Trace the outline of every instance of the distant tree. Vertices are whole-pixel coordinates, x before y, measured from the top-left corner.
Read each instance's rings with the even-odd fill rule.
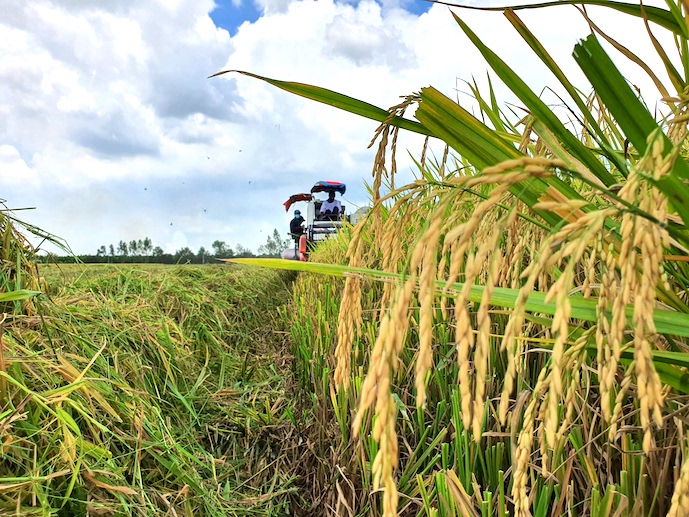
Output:
[[[131,256],[138,256],[139,254],[139,249],[138,244],[136,240],[131,240],[129,243],[129,252]]]
[[[252,257],[254,256],[253,252],[249,249],[248,248],[244,248],[241,244],[237,244],[235,251],[234,256],[242,258],[243,257]]]
[[[150,238],[146,237],[142,242],[141,246],[144,255],[149,256],[151,255],[153,249],[152,242]]]
[[[275,228],[272,236],[268,236],[267,241],[265,245],[259,246],[258,251],[258,255],[260,256],[279,257],[284,249],[291,248],[291,241],[288,239],[282,239],[280,232]]]
[[[102,245],[98,250],[96,256],[106,256],[107,252],[106,251],[106,246]]]
[[[205,264],[209,255],[205,248],[203,246],[201,247],[200,247],[198,251],[197,256],[198,259],[201,264]]]
[[[115,250],[113,245],[111,243],[109,246],[109,253],[111,257],[114,257],[115,253]]]
[[[228,247],[224,241],[217,240],[212,243],[213,255],[217,258],[228,258],[233,256],[234,254],[233,250],[229,247]]]
[[[125,257],[128,256],[128,247],[126,242],[121,240],[118,244],[118,254]]]
[[[160,257],[164,255],[164,251],[161,247],[157,246],[152,249],[152,256],[155,257]]]
[[[185,247],[177,251],[176,251],[173,257],[175,263],[181,263],[179,264],[190,262],[195,258],[194,253],[187,247]]]

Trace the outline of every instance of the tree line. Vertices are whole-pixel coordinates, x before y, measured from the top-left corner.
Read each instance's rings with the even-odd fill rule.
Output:
[[[291,239],[283,239],[276,228],[271,236],[269,235],[265,244],[258,247],[257,253],[239,244],[233,248],[224,241],[218,240],[214,241],[209,250],[202,246],[196,253],[188,247],[184,247],[172,253],[167,253],[159,246],[154,246],[150,238],[126,241],[122,240],[116,245],[101,245],[95,254],[59,256],[54,254],[49,254],[47,260],[62,263],[76,262],[93,263],[141,263],[139,262],[170,264],[203,264],[213,262],[217,259],[240,257],[279,257],[283,250],[293,245]]]

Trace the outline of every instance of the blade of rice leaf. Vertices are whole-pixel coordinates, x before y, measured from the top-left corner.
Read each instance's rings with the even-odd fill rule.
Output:
[[[505,62],[486,46],[470,28],[458,16],[453,13],[455,20],[483,56],[494,71],[510,89],[526,106],[532,113],[537,118],[558,138],[569,152],[580,161],[607,186],[615,184],[615,179],[592,151],[588,148],[573,134],[566,128],[562,122],[548,107]]]
[[[507,160],[519,158],[525,156],[513,145],[448,97],[432,87],[426,87],[421,90],[421,101],[415,115],[422,123],[479,170]],[[512,187],[509,191],[532,208],[546,192],[550,184],[570,199],[580,199],[580,195],[558,177],[551,177],[546,180],[532,178]],[[535,210],[537,214],[552,226],[561,222],[560,216],[552,212]]]
[[[402,274],[364,268],[356,268],[342,265],[274,259],[252,258],[239,258],[235,259],[218,259],[224,262],[295,271],[302,271],[340,277],[350,275],[359,275],[381,280],[395,280],[400,281],[405,278]],[[689,337],[689,314],[661,309],[656,309],[653,313],[653,318],[658,334],[668,334],[682,337]],[[571,296],[570,301],[572,318],[587,321],[597,321],[597,300]],[[529,295],[525,307],[527,311],[541,314],[554,315],[556,310],[556,302],[545,303],[546,293],[534,292]],[[518,289],[501,288],[495,287],[490,301],[491,305],[510,309],[514,308],[519,293]],[[475,284],[471,289],[468,299],[473,302],[480,302],[485,287]],[[626,306],[627,317],[630,322],[633,314],[633,306]],[[453,285],[453,291],[460,292],[463,288],[463,283],[457,283]],[[440,293],[445,285],[444,281],[436,281],[436,287]]]
[[[557,78],[574,101],[590,126],[595,132],[599,139],[607,143],[607,139],[593,115],[588,108],[575,88],[557,63],[514,11],[513,9],[508,9],[503,13],[523,39],[531,48],[534,52],[551,71]]]
[[[595,36],[591,35],[575,46],[574,53],[575,59],[601,99],[630,141],[640,154],[645,154],[648,145],[647,140],[652,132],[658,130],[658,126],[650,113],[634,93],[602,47]],[[655,183],[667,195],[672,205],[684,222],[685,226],[689,226],[689,189],[683,180],[689,179],[689,166],[682,156],[677,156],[668,175]],[[663,134],[658,137],[664,139],[665,153],[673,152],[673,146],[670,140]]]
[[[213,74],[209,78],[220,76],[229,73],[237,73],[261,80],[290,93],[312,100],[364,117],[379,122],[387,122],[394,126],[428,136],[435,136],[419,122],[397,116],[391,117],[388,111],[368,103],[328,89],[302,83],[284,81],[272,79],[248,72],[237,70],[227,70]]]
[[[14,301],[25,300],[41,294],[41,291],[36,291],[21,289],[4,293],[0,293],[0,302]]]

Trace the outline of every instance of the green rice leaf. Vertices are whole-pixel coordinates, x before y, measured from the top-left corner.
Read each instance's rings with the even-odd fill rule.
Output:
[[[264,267],[275,269],[309,272],[340,277],[351,275],[359,275],[380,280],[394,280],[401,281],[405,278],[402,274],[364,268],[356,268],[342,265],[274,259],[250,258],[239,258],[237,259],[219,259],[225,262]],[[685,337],[689,337],[689,314],[656,308],[653,313],[653,319],[657,333]],[[597,300],[574,296],[570,296],[571,318],[593,322],[597,320]],[[554,315],[556,310],[556,302],[546,302],[546,293],[534,291],[528,298],[525,307],[528,312],[550,315]],[[519,293],[518,289],[501,288],[495,287],[489,303],[494,306],[510,309],[514,308]],[[486,287],[473,284],[468,299],[473,302],[480,302]],[[627,318],[630,323],[633,313],[633,306],[629,304],[626,308]],[[452,292],[460,292],[465,285],[461,283],[455,283],[452,288]],[[436,281],[436,287],[440,292],[446,284],[442,281]]]
[[[580,161],[607,186],[615,184],[615,179],[592,151],[588,148],[573,134],[567,129],[562,122],[548,107],[505,62],[486,46],[470,28],[457,16],[453,14],[454,18],[468,37],[481,53],[494,71],[510,89],[526,106],[532,113],[539,120],[560,140],[567,151]]]
[[[21,289],[4,293],[0,293],[0,302],[17,301],[22,300],[26,300],[42,293],[39,291]]]
[[[433,87],[426,87],[421,90],[421,101],[415,115],[421,122],[479,170],[506,160],[519,158],[525,156],[512,144],[456,103]],[[559,178],[554,177],[547,180],[533,178],[512,187],[510,191],[527,205],[533,207],[546,192],[551,184],[570,199],[580,199],[579,194]],[[555,213],[543,211],[535,211],[553,227],[561,221],[560,217]]]
[[[510,22],[527,44],[531,47],[534,52],[551,71],[557,78],[574,101],[590,126],[593,129],[600,140],[607,142],[607,139],[603,133],[593,115],[588,108],[575,88],[560,67],[543,46],[512,9],[509,9],[504,12],[505,16]]]
[[[650,113],[642,103],[615,66],[596,38],[592,35],[575,46],[574,57],[601,99],[633,145],[640,154],[645,154],[648,146],[648,139],[652,132],[660,129]],[[683,180],[689,179],[689,164],[679,155],[675,160],[673,166],[668,175],[655,184],[667,195],[672,205],[685,224],[689,227],[689,189]],[[663,139],[666,154],[674,151],[671,141],[661,132],[658,137]]]
[[[363,101],[323,88],[302,83],[277,80],[261,76],[248,72],[236,70],[227,70],[212,74],[210,78],[229,73],[238,73],[261,80],[290,93],[312,100],[370,119],[383,123],[387,122],[394,126],[414,132],[429,136],[435,136],[418,122],[397,116],[391,117],[388,111]]]
[[[421,102],[416,112],[415,116],[423,125],[449,145],[479,170],[494,165],[499,162],[524,156],[513,144],[502,138],[496,132],[448,97],[431,86],[421,89]]]

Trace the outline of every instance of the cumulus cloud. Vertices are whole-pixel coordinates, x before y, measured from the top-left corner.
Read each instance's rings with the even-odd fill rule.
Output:
[[[375,65],[386,66],[391,69],[409,68],[416,65],[416,55],[405,43],[402,34],[394,27],[388,28],[384,25],[379,4],[372,1],[360,3],[357,9],[349,8],[334,16],[331,22],[327,24],[325,37],[326,45],[326,54],[330,53],[344,57],[352,61],[356,66]]]

